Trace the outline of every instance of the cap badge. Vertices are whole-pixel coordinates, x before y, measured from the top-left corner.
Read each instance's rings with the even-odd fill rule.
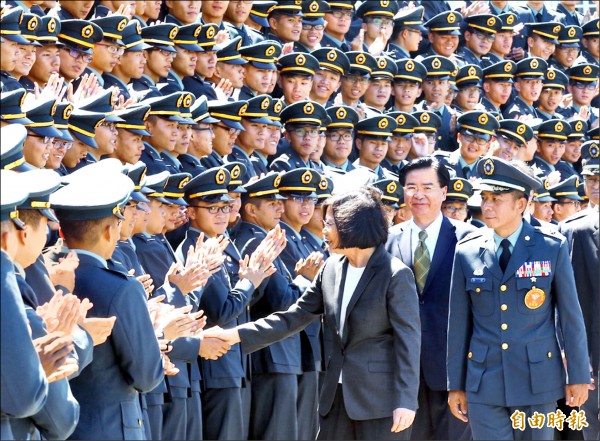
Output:
[[[526,127],[523,123],[516,128],[516,130],[517,134],[521,135],[525,133],[526,129]]]
[[[562,132],[564,128],[564,126],[562,122],[557,122],[554,128],[555,132]]]
[[[468,75],[470,76],[474,76],[476,75],[476,71],[475,66],[474,68],[473,66],[468,69]]]
[[[456,180],[453,185],[453,186],[454,191],[461,192],[464,187],[464,185],[462,181],[460,180]]]
[[[306,58],[302,55],[298,55],[295,60],[297,65],[299,66],[303,66],[306,62]]]
[[[281,101],[277,101],[274,105],[274,109],[275,113],[279,114],[282,110],[283,106],[283,103]]]
[[[598,158],[600,154],[600,149],[596,143],[594,143],[590,145],[589,151],[590,157],[594,158]]]
[[[207,39],[212,39],[215,37],[216,31],[216,27],[214,26],[209,26],[206,32],[206,35]]]
[[[50,33],[54,33],[56,30],[56,21],[53,17],[51,20],[50,19],[47,25],[47,28]]]
[[[231,173],[231,177],[236,179],[240,176],[241,172],[241,168],[240,166],[236,164],[231,170],[230,175]]]
[[[121,32],[124,30],[128,22],[128,19],[124,18],[118,23],[117,28],[118,31]]]
[[[85,38],[89,38],[94,34],[94,30],[92,25],[91,24],[82,28],[81,32],[81,36]]]
[[[580,185],[579,177],[576,177],[575,181],[574,186],[577,187]]]
[[[140,22],[136,20],[135,26],[136,28],[136,33],[139,35],[141,35],[141,28],[142,30]]]
[[[336,50],[332,50],[327,53],[327,59],[330,61],[335,61],[337,58],[337,53],[334,51]]]
[[[507,73],[512,71],[513,67],[513,62],[509,62],[511,61],[507,62],[506,62],[504,66],[504,71],[507,72]]]
[[[440,68],[442,63],[441,62],[438,58],[435,58],[432,62],[431,64],[434,69],[438,69]]]
[[[397,188],[397,186],[396,182],[392,181],[386,187],[386,191],[388,194],[392,194],[396,192]]]
[[[224,170],[223,169],[219,169],[215,175],[215,182],[219,185],[221,185],[225,183],[226,179],[226,174]]]
[[[195,29],[193,34],[196,39],[199,35],[201,31],[202,26],[200,25]]]
[[[280,175],[276,175],[273,181],[273,185],[275,188],[279,187],[281,181],[281,177]]]
[[[483,166],[484,173],[489,176],[493,175],[494,171],[494,163],[492,159],[487,159]]]
[[[38,24],[38,20],[36,16],[32,16],[34,17],[31,17],[27,24],[27,28],[29,31],[33,31],[37,28]]]
[[[539,63],[538,60],[534,59],[533,58],[530,62],[530,67],[533,69],[537,69],[539,67]]]
[[[406,122],[406,117],[404,115],[400,114],[397,118],[396,120],[398,124],[398,126],[403,126]]]
[[[388,127],[388,120],[385,118],[379,119],[378,126],[380,129],[384,129]]]
[[[246,112],[248,108],[248,104],[246,103],[247,104],[242,105],[239,110],[238,112],[238,116],[243,116]]]
[[[562,26],[558,25],[553,28],[553,32],[554,34],[558,34],[560,31]]]
[[[179,190],[180,189],[183,189],[187,183],[188,182],[190,181],[190,177],[186,177],[180,181],[178,185]]]
[[[408,72],[412,72],[414,70],[415,66],[414,62],[411,60],[410,60],[406,62],[405,66],[405,70]]]
[[[340,107],[336,112],[336,117],[341,120],[345,118],[346,118],[347,114],[346,110],[342,107]]]
[[[172,28],[168,35],[168,36],[170,40],[174,40],[176,37],[178,33],[178,26],[177,28],[176,26]]]
[[[270,104],[270,99],[271,98],[267,97],[261,102],[261,110],[267,110]]]
[[[50,111],[50,115],[53,116],[55,115],[58,104],[58,102],[55,102],[52,107]]]
[[[456,15],[454,13],[450,13],[447,17],[447,23],[451,24],[455,23],[456,19]]]
[[[317,1],[313,1],[309,6],[310,13],[311,12],[317,12],[319,10],[319,6]]]
[[[482,125],[486,125],[488,123],[489,119],[487,115],[485,114],[481,114],[478,119],[478,122]]]
[[[388,7],[390,3],[389,0],[381,0],[380,2],[380,6],[384,8],[387,8]]]
[[[590,75],[592,72],[592,67],[588,65],[583,68],[583,73],[586,75]]]
[[[310,171],[306,171],[301,177],[301,181],[303,184],[307,184],[311,181],[313,176],[311,172]]]
[[[265,55],[269,57],[274,55],[274,54],[276,50],[275,46],[269,46],[265,51]]]
[[[242,46],[242,39],[240,39],[237,44],[236,47],[236,49],[239,53],[239,51]]]
[[[548,190],[550,187],[550,183],[548,179],[546,177],[543,181],[543,185],[545,190]]]
[[[576,33],[576,29],[573,27],[571,27],[571,28],[567,30],[569,31],[567,33],[570,38],[575,37]]]
[[[62,117],[63,117],[64,120],[68,120],[70,118],[73,108],[74,107],[70,104],[64,108]]]
[[[581,132],[583,129],[583,122],[581,121],[577,121],[574,127],[576,132]]]
[[[491,27],[495,26],[496,24],[496,18],[494,17],[490,17],[487,21],[487,25]]]
[[[305,114],[310,115],[314,112],[314,108],[313,104],[309,103],[308,103],[304,105],[303,109],[305,113]]]
[[[508,25],[512,25],[514,23],[515,17],[513,14],[511,14],[506,18],[506,22]]]
[[[547,78],[551,80],[554,80],[556,77],[556,72],[552,69],[551,69],[547,71]]]
[[[190,108],[192,104],[193,100],[192,95],[190,94],[186,94],[183,101],[183,107],[188,108]]]
[[[362,65],[366,62],[366,58],[364,54],[360,53],[362,54],[357,55],[356,58],[356,63],[360,65]]]
[[[327,179],[323,177],[320,181],[318,186],[320,190],[324,191],[328,189],[328,183]]]
[[[388,64],[386,59],[382,57],[380,57],[377,62],[378,62],[378,67],[382,69],[385,69],[387,67],[387,63]]]
[[[430,117],[428,113],[422,113],[420,117],[420,121],[425,124],[429,122],[430,121]]]

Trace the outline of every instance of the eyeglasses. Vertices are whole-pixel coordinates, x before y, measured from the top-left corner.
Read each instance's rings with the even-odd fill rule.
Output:
[[[159,49],[155,48],[154,51],[156,51],[160,52],[161,55],[168,58],[172,58],[174,59],[176,55],[176,52],[172,52],[164,49]]]
[[[586,83],[576,82],[575,84],[574,82],[574,87],[580,90],[585,90],[583,89],[591,90],[595,90],[597,86],[597,83],[595,82],[587,84]]]
[[[307,135],[307,133],[310,138],[314,138],[318,136],[320,132],[319,129],[313,129],[297,128],[299,129],[295,129],[291,130],[291,133],[293,133],[297,136],[302,138],[306,136]]]
[[[420,34],[421,34],[421,31],[417,30],[418,29],[413,29],[409,27],[405,27],[404,29],[405,29],[411,33]]]
[[[414,185],[408,185],[403,188],[406,195],[413,195],[417,193],[417,192],[428,195],[441,188],[431,185],[426,185],[422,187],[418,187]]]
[[[482,40],[486,40],[491,42],[495,41],[496,36],[493,34],[488,34],[481,32],[476,31],[472,33],[478,38]]]
[[[578,48],[565,48],[561,46],[556,47],[568,54],[575,55],[579,53],[580,49]]]
[[[481,147],[485,146],[488,142],[487,140],[475,136],[462,133],[461,134],[461,140],[468,144],[472,143],[476,143],[477,145]]]
[[[325,227],[332,228],[330,227],[335,227],[335,223],[333,222],[329,222],[325,220],[321,221],[323,222],[323,226]]]
[[[46,145],[54,143],[55,138],[54,137],[44,136],[36,135],[38,134],[29,133],[28,136],[35,137],[43,140],[42,143]]]
[[[458,93],[461,93],[469,95],[478,95],[481,93],[481,89],[477,87],[471,87],[467,88],[462,88],[458,90]]]
[[[509,147],[513,149],[517,150],[523,146],[523,144],[520,144],[507,138],[503,136],[499,136],[498,139],[505,147]]]
[[[368,21],[368,23],[372,24],[379,27],[383,26],[387,26],[389,27],[393,26],[393,20],[387,19],[377,18],[373,18]]]
[[[598,176],[594,176],[586,175],[584,178],[585,183],[589,183],[591,185],[599,185],[600,183],[600,177]]]
[[[447,211],[449,214],[453,214],[466,213],[467,211],[467,207],[459,207],[453,206],[447,205],[449,206],[442,206],[443,210]]]
[[[317,202],[317,198],[316,197],[302,196],[291,196],[287,198],[302,205],[310,205],[314,206]]]
[[[344,76],[343,78],[350,82],[350,83],[357,84],[363,84],[363,85],[368,83],[369,79],[364,77],[358,76],[353,75],[351,76]]]
[[[251,4],[252,2],[252,0],[235,0],[237,1],[233,1],[230,3],[245,4]]]
[[[563,205],[574,205],[575,207],[579,207],[580,205],[580,201],[564,201],[562,202],[556,202],[556,204]]]
[[[435,134],[426,134],[425,136],[427,140],[429,143],[433,143],[437,141],[437,135]]]
[[[203,127],[205,128],[197,127],[192,127],[192,130],[195,131],[208,131],[213,132],[213,128],[211,127]]]
[[[313,30],[320,31],[324,30],[324,25],[310,25],[304,24],[303,23],[302,28],[305,31],[309,31]]]
[[[333,133],[329,134],[329,133],[325,136],[334,142],[338,142],[341,138],[344,141],[352,141],[354,136],[350,133],[345,133],[341,134],[337,133]]]
[[[116,123],[112,122],[103,121],[99,126],[101,127],[105,127],[109,128],[110,131],[116,131]]]
[[[237,129],[224,126],[225,125],[216,124],[216,127],[218,127],[224,130],[227,130],[229,134],[229,135],[238,134],[242,131]]]
[[[125,50],[123,47],[120,47],[107,44],[100,43],[96,43],[96,45],[106,47],[108,52],[114,55],[118,55],[119,56],[123,54]]]
[[[353,17],[353,12],[351,11],[341,11],[337,10],[330,13],[336,18],[349,18],[349,19]]]
[[[73,146],[73,142],[61,141],[56,141],[53,146],[56,149],[61,149],[68,150]]]
[[[210,214],[214,214],[221,213],[227,214],[231,213],[232,209],[233,209],[232,205],[218,206],[204,206],[190,205],[190,207],[199,208],[207,210]]]
[[[75,60],[80,59],[86,63],[90,63],[93,59],[93,55],[86,54],[79,51],[75,49],[72,49],[63,47],[62,50],[67,52],[71,57],[75,59]]]

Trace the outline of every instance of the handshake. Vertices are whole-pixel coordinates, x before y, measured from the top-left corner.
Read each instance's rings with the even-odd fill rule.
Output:
[[[237,328],[225,329],[216,326],[205,330],[202,333],[200,348],[200,356],[206,359],[216,360],[227,352],[231,347],[233,345],[240,342],[240,340]]]

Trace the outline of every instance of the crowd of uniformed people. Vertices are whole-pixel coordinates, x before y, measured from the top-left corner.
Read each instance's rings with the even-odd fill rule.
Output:
[[[390,227],[386,250],[413,270],[420,312],[419,378],[403,387],[415,393],[413,426],[390,436],[408,439],[599,439],[598,377],[600,345],[600,289],[598,285],[599,129],[599,24],[597,5],[586,1],[230,1],[2,0],[0,31],[2,240],[1,375],[1,439],[314,439],[318,436],[320,380],[329,363],[322,321],[316,320],[299,333],[250,354],[218,333],[287,309],[298,301],[331,257],[324,230],[336,228],[324,221],[323,203],[331,196],[370,185],[377,189]],[[573,428],[514,428],[513,410],[527,414],[583,410],[588,424]]]

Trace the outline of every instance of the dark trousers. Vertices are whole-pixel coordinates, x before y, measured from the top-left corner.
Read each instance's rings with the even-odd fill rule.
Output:
[[[317,439],[322,440],[408,440],[410,436],[411,427],[403,431],[395,433],[391,432],[393,421],[392,416],[384,418],[367,420],[352,420],[348,415],[344,406],[342,387],[340,383],[336,390],[335,397],[330,412],[325,416],[320,416],[320,427]],[[390,416],[393,410],[394,409],[390,409]]]
[[[298,440],[314,440],[318,432],[318,391],[319,387],[318,382],[318,376],[319,372],[315,371],[308,371],[298,376],[298,400],[297,404],[298,424]]]
[[[271,373],[267,374],[253,374],[252,385],[252,410],[250,428],[250,439],[265,440],[279,440],[283,439],[292,440],[298,439],[297,403],[298,391],[298,379],[296,374],[284,374]]]
[[[202,420],[202,407],[201,403],[200,392],[192,391],[191,396],[186,399],[187,410],[186,439],[189,440],[202,440],[203,433]]]
[[[555,402],[545,404],[529,406],[508,407],[496,406],[468,402],[468,416],[474,440],[553,440],[553,429],[546,424],[540,429],[535,429],[531,428],[527,420],[530,417],[536,412],[546,415],[550,412],[554,412],[556,407]],[[525,413],[525,430],[513,429],[511,415],[517,410]]]
[[[426,383],[423,377],[421,377],[418,394],[418,408],[412,428],[411,440],[471,440],[471,432],[468,424],[461,421],[453,416],[448,405],[448,395],[447,391],[436,391],[429,388]]]
[[[251,404],[252,398],[251,394],[252,388],[252,382],[246,378],[245,386],[241,388],[242,409],[243,415],[243,433],[244,437],[241,439],[249,439],[249,433],[251,413]]]
[[[585,411],[586,418],[589,426],[583,428],[584,439],[589,440],[600,440],[600,409],[599,380],[598,372],[597,371],[593,377],[595,382],[596,387],[594,391],[590,390],[589,393],[588,399],[581,408],[581,410]]]
[[[239,440],[243,439],[243,420],[241,394],[239,386],[234,388],[208,389],[202,393],[201,397],[202,401],[204,439],[209,440]]]
[[[163,405],[161,404],[157,405],[153,404],[148,404],[147,407],[148,420],[150,424],[150,430],[153,440],[162,440],[163,416]]]
[[[171,401],[163,405],[163,420],[162,437],[166,440],[176,439],[180,440],[186,438],[187,410],[187,398],[180,398],[172,397]]]

